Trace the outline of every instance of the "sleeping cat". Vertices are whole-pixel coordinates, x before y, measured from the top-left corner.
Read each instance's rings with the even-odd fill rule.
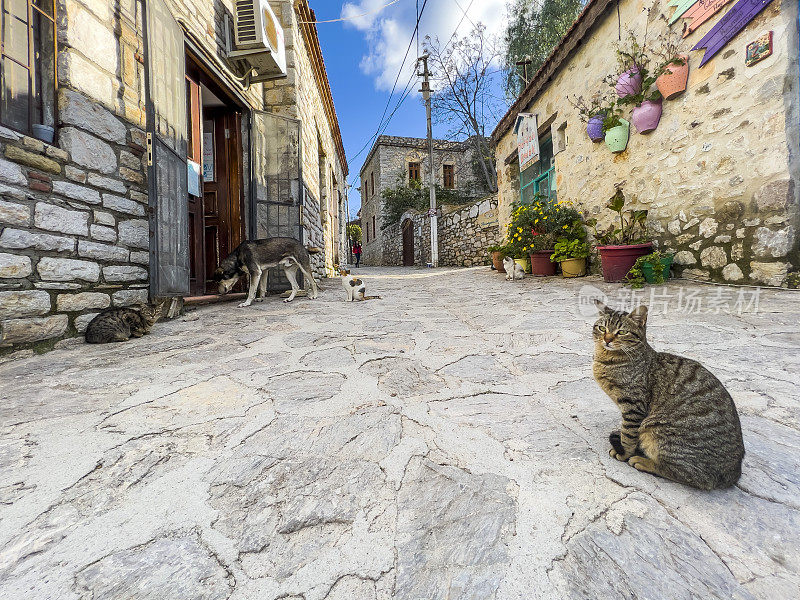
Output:
[[[156,305],[150,304],[137,307],[109,308],[102,311],[91,320],[86,329],[85,338],[87,343],[105,343],[126,341],[131,337],[140,337],[148,333],[153,325],[161,316],[164,301]]]
[[[640,470],[704,490],[733,486],[740,478],[744,449],[740,421],[732,398],[721,382],[710,372],[696,361],[667,353],[655,351],[646,341],[647,306],[640,306],[629,313],[613,310],[596,299],[600,315],[593,329],[595,348],[593,370],[596,381],[622,411],[621,430],[610,433],[611,456]]]

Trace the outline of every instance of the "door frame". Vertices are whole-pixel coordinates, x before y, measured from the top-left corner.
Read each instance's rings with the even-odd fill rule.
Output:
[[[402,260],[403,266],[415,266],[415,259],[414,226],[413,219],[407,218],[401,222],[402,244]],[[410,256],[406,256],[406,238],[408,233],[408,235],[410,250]]]

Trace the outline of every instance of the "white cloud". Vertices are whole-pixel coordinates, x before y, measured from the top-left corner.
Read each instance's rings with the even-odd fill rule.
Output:
[[[416,3],[410,0],[404,0],[380,10],[390,0],[361,0],[357,2],[347,2],[343,4],[341,16],[353,19],[345,23],[363,32],[370,50],[361,60],[360,67],[365,74],[373,76],[377,89],[387,91],[391,89],[411,38],[416,20]],[[501,36],[506,19],[506,0],[428,0],[419,29],[420,45],[426,34],[444,40],[449,40],[458,24],[458,36],[466,35],[479,21],[485,24],[490,34]],[[411,49],[398,85],[401,90],[413,72],[416,56],[416,43]],[[467,11],[467,17],[462,19],[464,15],[462,8]]]

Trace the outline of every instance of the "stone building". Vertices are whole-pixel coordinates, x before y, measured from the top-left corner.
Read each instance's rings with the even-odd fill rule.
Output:
[[[730,2],[681,41],[682,18],[670,27],[668,21],[673,9],[665,2],[649,0],[589,0],[581,15],[493,132],[498,168],[500,225],[508,224],[512,205],[521,198],[521,189],[536,181],[545,181],[547,193],[572,203],[608,224],[615,215],[603,207],[620,182],[632,207],[648,210],[648,229],[657,245],[675,253],[675,261],[684,276],[703,280],[776,285],[784,285],[787,273],[800,267],[798,240],[800,184],[798,86],[798,4],[796,0],[772,0],[700,68],[705,50],[691,50],[738,3]],[[685,93],[664,103],[660,122],[653,132],[641,136],[632,127],[627,150],[615,155],[602,143],[592,143],[576,111],[566,99],[575,96],[590,97],[603,87],[602,78],[616,71],[615,43],[630,29],[638,39],[659,40],[671,33],[680,40],[680,50],[689,56],[689,81]],[[515,121],[521,112],[538,115],[540,159],[520,173]],[[745,62],[747,45],[771,31],[772,54],[750,66]]]
[[[363,234],[363,253],[362,260],[365,265],[388,265],[396,264],[382,253],[386,241],[382,232],[388,224],[384,223],[382,191],[400,185],[407,185],[412,180],[417,180],[426,186],[429,180],[429,156],[427,139],[381,135],[376,141],[366,158],[360,172],[361,214]],[[474,161],[474,148],[470,141],[456,142],[434,139],[434,158],[435,180],[441,188],[457,190],[467,197],[477,198],[487,194],[485,183]]]
[[[332,265],[342,259],[345,245],[347,163],[311,8],[306,0],[254,0],[248,16],[246,1],[220,0],[22,0],[8,5],[4,35],[22,41],[23,52],[4,38],[4,59],[15,63],[3,80],[4,96],[14,100],[0,105],[0,353],[31,346],[50,347],[56,340],[80,333],[98,310],[165,297],[183,298],[216,292],[210,277],[219,260],[243,240],[285,234],[325,249],[314,268],[318,277],[332,273]],[[284,284],[277,273],[270,273],[270,287],[277,290]]]

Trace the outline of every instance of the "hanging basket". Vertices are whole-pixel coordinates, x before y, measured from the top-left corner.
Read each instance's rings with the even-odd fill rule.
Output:
[[[603,141],[605,137],[602,130],[602,124],[606,114],[593,115],[588,121],[587,126],[587,133],[592,142],[598,143]]]
[[[606,133],[604,139],[607,146],[612,152],[617,153],[624,151],[626,149],[630,135],[630,123],[622,118],[622,124],[609,129]]]
[[[657,128],[662,114],[662,100],[654,101],[646,100],[640,105],[634,108],[632,112],[632,121],[638,133],[643,134],[649,133]]]
[[[634,66],[634,67],[622,73],[619,77],[615,86],[616,93],[620,98],[624,98],[630,95],[638,94],[641,90],[642,86],[642,75],[638,67]]]
[[[665,71],[657,78],[656,83],[658,89],[664,99],[670,100],[680,95],[686,90],[687,86],[689,71],[689,55],[680,55],[684,60],[684,64],[671,64],[665,67]]]

